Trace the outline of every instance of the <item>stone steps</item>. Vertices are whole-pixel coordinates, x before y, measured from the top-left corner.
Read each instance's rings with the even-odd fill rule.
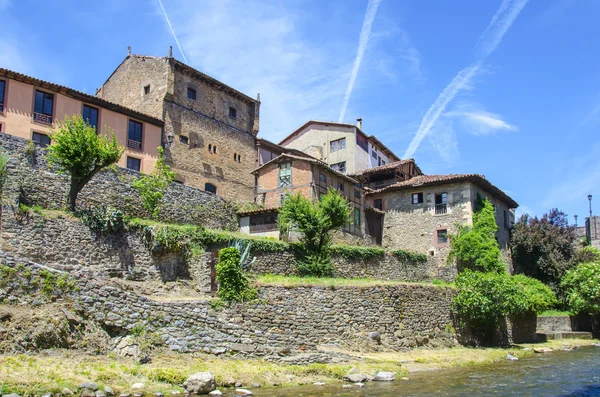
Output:
[[[536,334],[538,341],[556,340],[563,339],[592,339],[592,332],[570,331],[538,331]]]

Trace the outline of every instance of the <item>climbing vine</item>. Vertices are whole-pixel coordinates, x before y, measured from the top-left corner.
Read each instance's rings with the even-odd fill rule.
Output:
[[[165,162],[164,150],[161,146],[157,148],[159,155],[155,167],[152,173],[144,176],[132,182],[132,186],[137,189],[141,197],[141,202],[144,209],[149,213],[151,217],[156,218],[159,214],[159,206],[162,201],[166,189],[170,183],[174,181],[176,175]]]

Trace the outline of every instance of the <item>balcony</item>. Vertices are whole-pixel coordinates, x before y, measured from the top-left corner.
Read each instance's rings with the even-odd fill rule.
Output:
[[[52,116],[41,113],[34,112],[33,115],[33,119],[36,123],[37,122],[45,124],[52,125]]]
[[[279,230],[279,227],[277,223],[267,223],[265,224],[258,224],[250,225],[250,233],[259,233],[277,231]]]
[[[435,204],[435,215],[443,215],[448,213],[448,208],[447,203],[441,203],[439,204]]]
[[[127,147],[133,149],[141,151],[142,149],[142,143],[139,141],[128,139],[127,143]]]

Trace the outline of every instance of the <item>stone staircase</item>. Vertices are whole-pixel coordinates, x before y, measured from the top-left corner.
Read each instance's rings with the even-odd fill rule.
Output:
[[[536,335],[538,340],[541,341],[578,338],[579,339],[592,339],[591,324],[591,319],[580,316],[547,316],[543,317],[537,317],[537,326]]]

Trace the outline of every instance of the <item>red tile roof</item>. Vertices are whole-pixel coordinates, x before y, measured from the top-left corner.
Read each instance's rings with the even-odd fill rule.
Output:
[[[353,176],[358,176],[371,174],[383,171],[388,170],[394,169],[408,163],[412,162],[420,173],[422,174],[422,172],[412,157],[411,159],[401,160],[383,165],[355,172],[356,173],[350,174]]]
[[[241,210],[237,212],[237,215],[242,216],[259,214],[264,213],[274,212],[278,212],[279,208],[280,207],[264,207],[266,208],[261,208],[250,210]]]
[[[422,186],[430,186],[461,182],[470,182],[497,197],[507,204],[511,208],[518,208],[518,203],[500,189],[487,180],[483,175],[477,174],[448,174],[446,175],[423,175],[414,177],[410,179],[393,184],[381,189],[366,193],[366,195],[372,195],[380,193],[386,193],[392,191],[407,189],[413,189]]]

